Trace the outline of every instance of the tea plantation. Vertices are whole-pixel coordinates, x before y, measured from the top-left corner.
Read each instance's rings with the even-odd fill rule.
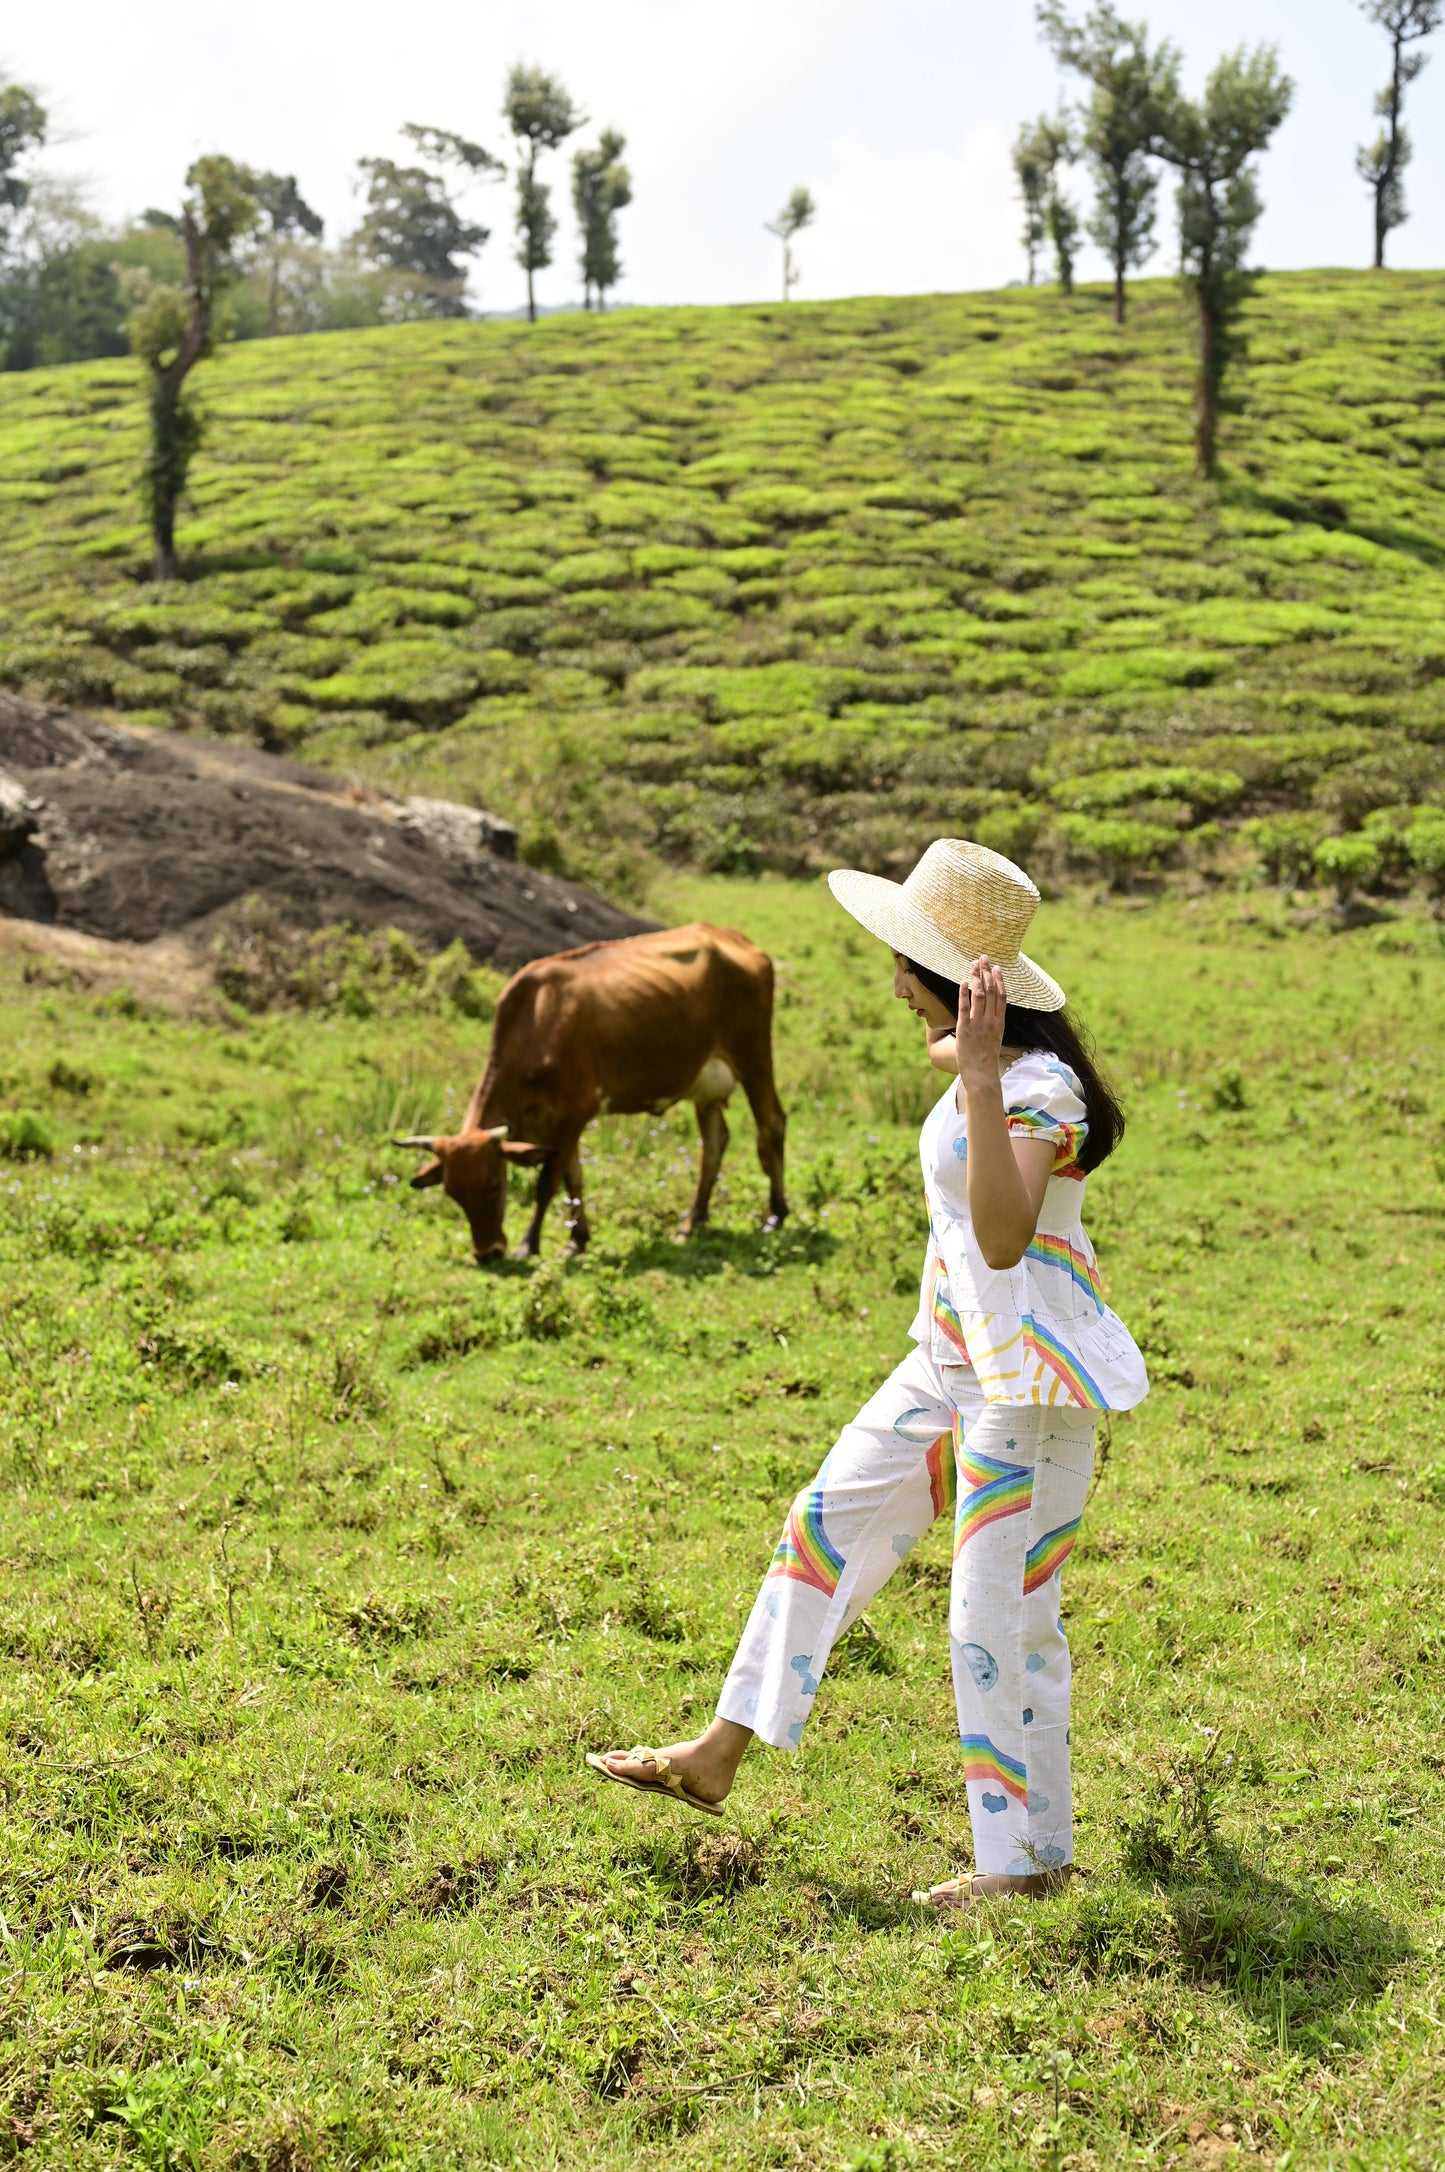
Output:
[[[135,366],[115,360],[0,379],[0,492],[9,534],[0,580],[0,673],[11,683],[145,719],[249,735],[411,789],[470,795],[521,821],[530,858],[636,890],[659,857],[720,870],[908,860],[926,834],[960,830],[1057,868],[1229,867],[1258,854],[1275,875],[1307,870],[1330,832],[1353,840],[1320,863],[1342,889],[1445,870],[1438,816],[1445,762],[1445,290],[1431,274],[1268,276],[1248,307],[1249,356],[1236,374],[1220,486],[1200,485],[1189,468],[1190,328],[1173,282],[1140,284],[1126,328],[1114,330],[1103,293],[1027,292],[624,314],[517,324],[422,325],[233,346],[203,373],[212,431],[195,467],[182,583],[151,587],[137,510],[144,413]]]

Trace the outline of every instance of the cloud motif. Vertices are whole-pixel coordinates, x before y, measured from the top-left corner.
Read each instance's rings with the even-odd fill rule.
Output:
[[[787,1727],[787,1739],[795,1748],[800,1744],[806,1723],[803,1719]]]
[[[1025,1726],[1032,1724],[1034,1720],[1034,1712],[1032,1708],[1024,1708],[1022,1716],[1022,1721]]]
[[[1026,1657],[1025,1664],[1027,1670],[1031,1673],[1036,1673],[1043,1670],[1045,1662],[1042,1656],[1036,1652],[1032,1652]]]
[[[778,1620],[780,1600],[779,1594],[773,1591],[766,1591],[763,1596],[765,1610],[773,1620]]]
[[[952,1143],[952,1151],[955,1157],[961,1161],[966,1160],[968,1151],[967,1139],[966,1134],[957,1137]]]
[[[910,1534],[896,1534],[891,1541],[891,1549],[900,1561],[905,1560],[917,1542],[916,1536]]]
[[[981,1794],[981,1801],[985,1810],[992,1814],[1002,1813],[1006,1808],[1008,1800],[1007,1795],[1001,1792],[996,1794],[986,1790]]]
[[[813,1654],[795,1656],[790,1663],[793,1670],[799,1675],[802,1695],[810,1697],[816,1694],[819,1686],[818,1680],[810,1672]]]
[[[744,1708],[746,1713],[750,1718],[757,1715],[759,1698],[755,1695],[746,1698]]]
[[[1061,1867],[1066,1860],[1063,1848],[1056,1844],[1049,1844],[1035,1849],[1039,1865],[1048,1868]]]
[[[1051,1806],[1050,1798],[1030,1790],[1027,1807],[1030,1815],[1047,1812]]]
[[[961,1647],[963,1656],[978,1688],[984,1692],[992,1691],[998,1680],[998,1665],[993,1655],[980,1645],[966,1641]]]

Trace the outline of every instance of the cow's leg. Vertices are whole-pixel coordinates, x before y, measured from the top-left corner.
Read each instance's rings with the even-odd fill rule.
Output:
[[[773,1230],[781,1225],[788,1211],[784,1187],[784,1149],[786,1118],[774,1081],[770,1047],[765,1039],[761,1051],[750,1051],[752,1061],[734,1061],[748,1098],[756,1126],[758,1159],[769,1184],[769,1206],[764,1228]]]
[[[539,1169],[533,1211],[525,1234],[512,1255],[520,1260],[536,1257],[540,1249],[542,1225],[548,1208],[567,1164],[578,1148],[575,1137],[570,1143],[561,1144],[550,1152]]]
[[[573,1148],[561,1172],[567,1203],[570,1209],[568,1252],[576,1254],[584,1251],[590,1239],[590,1230],[583,1198],[580,1140]]]
[[[697,1103],[696,1112],[701,1142],[701,1150],[697,1185],[693,1201],[680,1227],[680,1235],[687,1237],[706,1224],[709,1218],[710,1199],[728,1143],[729,1133],[725,1118],[725,1103],[722,1099]]]

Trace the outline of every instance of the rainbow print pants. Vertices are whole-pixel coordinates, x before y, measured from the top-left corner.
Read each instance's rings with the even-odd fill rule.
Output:
[[[952,1667],[977,1870],[1019,1873],[1072,1861],[1069,1650],[1060,1615],[1060,1572],[1077,1536],[1093,1465],[1094,1413],[1071,1408],[985,1403],[971,1367],[940,1367],[920,1345],[908,1356],[840,1436],[812,1483],[796,1497],[728,1676],[717,1711],[779,1749],[799,1746],[832,1648],[940,1515],[954,1513],[954,1551],[949,1616]]]

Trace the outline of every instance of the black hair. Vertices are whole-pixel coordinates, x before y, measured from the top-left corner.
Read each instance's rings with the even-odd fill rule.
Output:
[[[1122,1142],[1126,1118],[1114,1091],[1098,1067],[1091,1041],[1065,1008],[1046,1012],[1009,1003],[1006,1007],[1003,1045],[1027,1050],[1040,1049],[1055,1055],[1077,1075],[1087,1113],[1087,1134],[1078,1163],[1087,1173],[1100,1165]],[[957,1019],[959,1002],[959,983],[912,960],[904,960],[907,970]]]

